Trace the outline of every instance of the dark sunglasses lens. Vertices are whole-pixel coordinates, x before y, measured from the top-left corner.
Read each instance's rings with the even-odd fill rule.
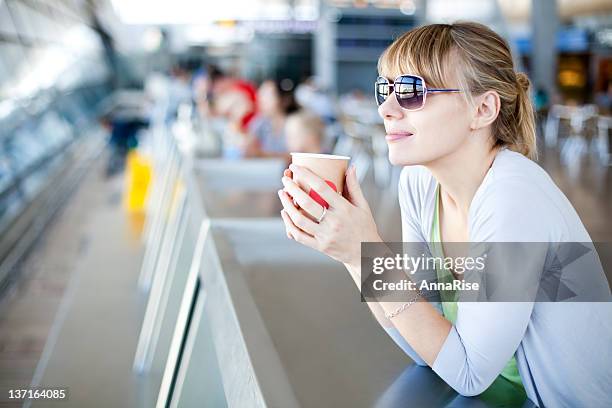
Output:
[[[376,81],[375,86],[375,92],[376,100],[378,105],[382,105],[388,97],[390,92],[390,88],[389,84],[386,79],[382,78],[380,78]]]
[[[421,108],[423,106],[424,96],[423,82],[420,78],[412,76],[402,76],[394,83],[394,88],[398,102],[402,108],[412,110]]]

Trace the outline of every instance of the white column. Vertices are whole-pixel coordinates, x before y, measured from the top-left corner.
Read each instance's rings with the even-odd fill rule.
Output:
[[[556,85],[557,56],[556,35],[559,25],[558,7],[556,0],[532,0],[531,26],[532,28],[532,61],[531,66],[532,78],[535,89],[542,88],[548,93],[549,97],[555,93]]]
[[[336,91],[337,73],[335,37],[336,23],[331,17],[333,10],[324,0],[319,0],[319,15],[317,31],[314,34],[313,71],[322,86],[333,93]]]

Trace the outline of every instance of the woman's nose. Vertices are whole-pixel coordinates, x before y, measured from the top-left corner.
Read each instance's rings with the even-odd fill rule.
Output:
[[[392,92],[387,98],[378,108],[378,112],[382,119],[400,119],[403,117],[404,113],[397,100],[394,94]]]

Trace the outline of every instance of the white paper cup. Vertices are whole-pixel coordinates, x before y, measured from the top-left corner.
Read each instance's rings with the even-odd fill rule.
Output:
[[[293,164],[307,168],[327,182],[332,188],[342,195],[344,187],[345,174],[348,168],[350,157],[346,156],[331,155],[327,154],[301,153],[291,153]],[[327,203],[318,196],[317,192],[311,192],[310,186],[306,184],[304,180],[294,175],[293,179],[302,189],[308,193],[318,202],[322,205],[328,207]]]

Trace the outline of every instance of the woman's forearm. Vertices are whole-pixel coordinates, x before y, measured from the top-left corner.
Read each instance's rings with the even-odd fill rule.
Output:
[[[379,323],[386,329],[394,327],[418,355],[429,365],[433,364],[452,327],[451,323],[438,313],[436,308],[422,298],[391,319],[387,319],[385,314],[395,312],[402,304],[397,302],[377,302],[373,301],[367,302],[370,309]],[[360,266],[344,264],[358,288],[361,290]]]
[[[425,300],[414,303],[405,310],[392,318],[391,322],[403,337],[427,364],[431,366],[433,365],[452,327],[451,323],[438,313],[434,306]],[[393,302],[378,302],[382,310],[386,313],[393,313],[402,303]]]
[[[393,327],[392,323],[386,318],[383,310],[379,303],[375,301],[366,302],[371,311],[378,322],[382,327],[387,328]],[[358,288],[361,287],[359,267],[352,266],[347,264],[344,264]]]

